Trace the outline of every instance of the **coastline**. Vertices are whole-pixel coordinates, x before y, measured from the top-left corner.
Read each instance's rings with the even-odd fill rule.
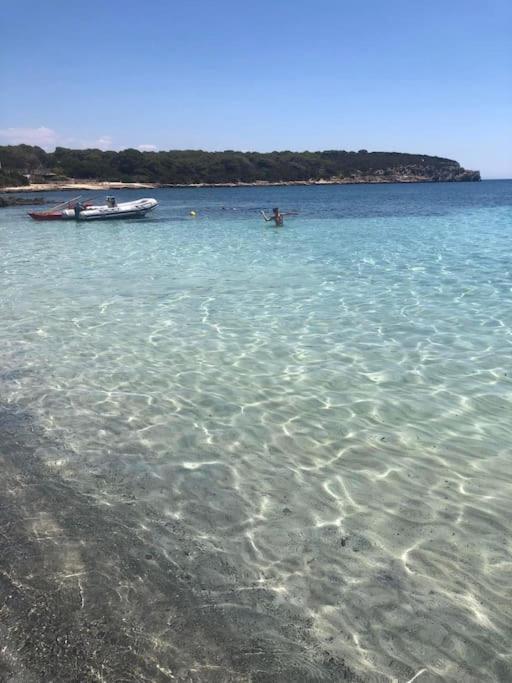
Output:
[[[449,182],[476,182],[468,178],[462,178],[450,180],[446,179],[436,179],[423,176],[401,176],[395,175],[387,177],[376,175],[348,178],[311,180],[303,181],[255,181],[250,183],[246,182],[206,183],[173,184],[161,183],[140,183],[113,181],[92,181],[88,182],[72,181],[66,181],[47,183],[36,183],[29,185],[0,187],[0,193],[42,192],[61,191],[102,191],[126,189],[161,189],[184,188],[223,188],[258,187],[310,186],[368,184],[403,184]]]

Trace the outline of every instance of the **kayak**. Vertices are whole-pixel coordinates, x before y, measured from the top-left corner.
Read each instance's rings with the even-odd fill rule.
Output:
[[[45,212],[29,212],[28,215],[35,220],[47,221],[50,220],[62,220],[65,218],[62,211],[47,211]]]
[[[117,203],[114,206],[108,205],[84,207],[76,216],[75,209],[67,209],[62,212],[65,218],[75,218],[82,221],[116,219],[140,217],[144,216],[158,205],[157,199],[152,198],[144,198],[133,201]]]
[[[72,217],[65,214],[66,209],[72,209],[81,198],[81,196],[77,196],[65,202],[61,203],[46,210],[28,212],[28,214],[32,219],[41,221],[56,220],[62,220]]]

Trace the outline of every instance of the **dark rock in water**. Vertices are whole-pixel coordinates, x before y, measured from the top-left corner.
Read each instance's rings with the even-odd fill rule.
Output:
[[[24,206],[39,205],[48,204],[47,200],[41,197],[34,198],[28,197],[10,196],[0,195],[0,208],[4,208],[12,206]]]
[[[453,179],[456,181],[464,181],[477,182],[481,180],[481,176],[479,171],[474,171],[462,169],[460,173]]]

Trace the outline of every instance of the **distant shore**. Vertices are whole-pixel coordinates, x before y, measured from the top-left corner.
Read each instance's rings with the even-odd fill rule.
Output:
[[[326,180],[290,181],[257,181],[249,183],[244,182],[173,184],[157,183],[144,183],[109,181],[61,181],[46,183],[35,183],[30,185],[12,186],[0,188],[0,193],[40,192],[61,191],[102,191],[126,189],[136,189],[209,188],[266,187],[297,186],[347,185],[354,184],[389,184],[398,183],[402,184],[440,182],[465,182],[461,180],[434,180],[428,177],[418,176],[396,175],[390,176],[372,175],[349,178],[343,178]]]

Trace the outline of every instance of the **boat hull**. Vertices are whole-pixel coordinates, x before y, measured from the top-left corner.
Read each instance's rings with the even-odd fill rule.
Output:
[[[142,217],[155,208],[159,204],[154,198],[145,198],[136,201],[120,203],[113,207],[107,206],[96,206],[80,211],[79,215],[75,216],[73,211],[66,211],[67,214],[74,214],[70,217],[75,217],[80,221],[124,219]]]
[[[28,216],[29,215],[32,219],[40,221],[61,220],[67,220],[69,217],[63,214],[63,212],[50,212],[46,213],[42,212],[29,212]]]
[[[97,212],[86,215],[88,212],[81,213],[78,219],[80,221],[107,220],[114,220],[119,219],[144,217],[154,207],[146,209],[129,211],[109,212]]]

